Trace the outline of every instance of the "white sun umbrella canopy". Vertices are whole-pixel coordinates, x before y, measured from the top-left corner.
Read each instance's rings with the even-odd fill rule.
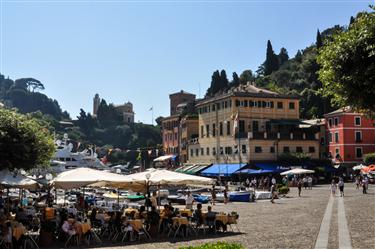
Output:
[[[135,181],[144,181],[150,185],[211,185],[215,183],[214,179],[203,177],[185,174],[167,170],[163,169],[149,169],[149,170],[139,173],[128,175],[130,177]]]
[[[35,181],[19,173],[9,171],[8,169],[0,171],[0,185],[7,188],[21,188],[25,189],[34,190],[40,187],[40,185]]]
[[[107,187],[114,187],[113,185],[121,183],[123,188],[127,185],[132,185],[133,183],[132,179],[124,175],[121,175],[89,168],[79,168],[68,171],[64,172],[60,174],[54,179],[52,183],[55,188],[62,189],[70,189],[88,186]]]
[[[310,174],[315,173],[315,171],[313,170],[309,170],[300,168],[297,168],[287,171],[281,173],[280,175],[293,175]]]

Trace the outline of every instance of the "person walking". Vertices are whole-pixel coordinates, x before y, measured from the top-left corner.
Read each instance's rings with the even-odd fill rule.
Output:
[[[186,209],[191,209],[193,208],[194,198],[191,194],[190,190],[189,192],[188,190],[187,194],[185,202],[186,202]]]
[[[225,188],[223,193],[224,195],[224,204],[226,205],[228,202],[228,185],[225,185]]]
[[[313,178],[310,176],[309,175],[307,179],[309,190],[312,190],[313,182]]]
[[[303,180],[303,185],[306,190],[308,186],[308,181],[306,176],[304,176],[302,182]]]
[[[301,197],[302,185],[303,187],[303,182],[300,178],[297,183],[298,191],[298,196]]]
[[[274,199],[276,198],[276,184],[272,184],[271,187],[271,203],[274,203]]]
[[[340,192],[340,197],[344,197],[344,182],[343,177],[342,179],[340,176],[338,185]]]
[[[331,188],[331,193],[333,197],[335,197],[337,188],[337,186],[334,179],[333,181],[332,179]]]
[[[362,180],[362,182],[363,194],[367,194],[367,182],[365,176]]]
[[[359,190],[360,182],[361,182],[360,177],[361,176],[356,176],[355,181],[356,186],[356,190]]]
[[[215,185],[213,185],[211,192],[211,204],[214,205],[215,205],[216,195],[215,189]]]

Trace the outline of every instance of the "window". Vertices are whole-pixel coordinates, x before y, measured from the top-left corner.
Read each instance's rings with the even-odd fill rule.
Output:
[[[223,147],[220,147],[220,155],[223,155],[224,153]]]
[[[320,142],[321,145],[325,145],[325,137],[321,137]]]
[[[291,110],[295,109],[295,103],[293,102],[289,102],[289,109],[293,109]]]
[[[336,148],[335,151],[335,158],[338,159],[340,158],[340,152],[339,148]]]
[[[284,146],[283,149],[284,154],[285,153],[289,153],[290,151],[289,147],[288,146]]]
[[[332,118],[330,118],[329,121],[329,127],[332,127]]]
[[[190,153],[191,157],[195,156],[194,155],[194,150],[192,149],[191,148]]]
[[[224,103],[224,108],[228,108],[228,102],[226,100]]]
[[[355,141],[358,142],[362,142],[362,132],[360,131],[355,131]]]
[[[204,148],[201,148],[201,154],[203,157],[204,153]]]
[[[337,117],[335,117],[334,120],[334,125],[337,126],[338,126],[339,122],[339,118]]]
[[[199,154],[199,149],[197,148],[195,152],[195,153],[198,158]]]
[[[357,116],[355,118],[355,126],[361,126],[361,117]]]
[[[270,148],[270,153],[275,153],[275,148],[276,147],[272,146]]]
[[[246,100],[244,100],[244,107],[248,107],[248,101]]]
[[[212,153],[215,157],[216,153],[216,148],[214,148],[216,147],[212,148]]]
[[[216,124],[213,124],[212,127],[212,134],[214,138],[216,135]]]
[[[258,121],[253,121],[253,126],[252,124],[253,128],[253,132],[258,132],[259,128],[259,124]]]
[[[240,106],[240,101],[238,100],[235,101],[235,106],[238,107]]]
[[[242,145],[242,154],[246,154],[247,152],[247,146],[246,145]]]
[[[208,146],[206,149],[206,155],[210,155],[210,148]]]
[[[167,134],[164,136],[165,138],[164,137],[165,141],[168,141],[168,137]]]
[[[227,132],[228,137],[231,133],[231,126],[230,121],[227,121],[226,125],[227,131]]]
[[[262,147],[258,146],[256,146],[255,149],[255,153],[262,153]]]
[[[356,158],[362,158],[363,154],[362,149],[361,147],[357,147],[356,150]]]
[[[215,111],[216,107],[214,103],[212,106],[212,111]]]
[[[303,148],[299,146],[296,147],[296,152],[299,153],[303,153]]]
[[[245,121],[243,120],[239,120],[239,133],[244,133],[245,131]]]
[[[258,100],[257,103],[258,108],[261,108],[262,106],[262,101]]]
[[[209,137],[210,130],[210,126],[208,125],[206,125],[206,136]]]
[[[222,136],[223,136],[223,124],[221,121],[219,124],[219,135]]]
[[[204,126],[201,126],[201,138],[205,137],[204,136]]]
[[[277,109],[283,109],[283,102],[277,102]]]
[[[339,133],[337,132],[335,132],[335,143],[338,143],[339,141]]]
[[[227,155],[231,155],[232,153],[232,147],[225,147],[225,154]]]
[[[270,103],[270,108],[274,108],[274,102],[272,100]]]
[[[234,154],[238,154],[239,150],[238,152],[238,145],[235,145],[234,148]]]
[[[334,140],[332,140],[333,138],[332,137],[332,133],[329,133],[328,136],[328,140],[330,143]]]
[[[310,146],[309,149],[309,153],[315,153],[315,147],[314,146]]]

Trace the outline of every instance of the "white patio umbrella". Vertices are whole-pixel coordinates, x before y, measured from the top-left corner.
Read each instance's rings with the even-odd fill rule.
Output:
[[[356,170],[361,170],[366,167],[368,167],[362,164],[359,165],[355,166],[351,169]]]
[[[129,188],[139,188],[139,185],[128,176],[116,174],[104,171],[97,170],[89,168],[79,168],[64,172],[60,174],[53,180],[52,184],[55,188],[62,189],[70,189],[88,186],[104,187]]]
[[[294,175],[307,174],[311,174],[316,172],[313,170],[309,170],[300,168],[296,168],[288,171],[286,171],[281,173],[280,175],[284,176],[285,175]]]
[[[140,173],[138,173],[127,175],[137,182],[144,181],[145,184],[152,185],[211,185],[215,183],[215,180],[210,178],[191,175],[176,172],[163,169],[150,169]]]
[[[8,171],[10,170],[5,169],[5,170],[0,171],[0,185],[6,188],[20,188],[25,189],[34,190],[40,187],[40,185],[35,181],[19,173]]]

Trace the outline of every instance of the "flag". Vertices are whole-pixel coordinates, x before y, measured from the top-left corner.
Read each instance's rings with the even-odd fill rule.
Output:
[[[149,110],[149,111],[153,111],[153,107],[152,106]]]
[[[238,111],[234,119],[233,130],[233,136],[235,136],[236,130],[238,126],[239,118],[239,116]]]

